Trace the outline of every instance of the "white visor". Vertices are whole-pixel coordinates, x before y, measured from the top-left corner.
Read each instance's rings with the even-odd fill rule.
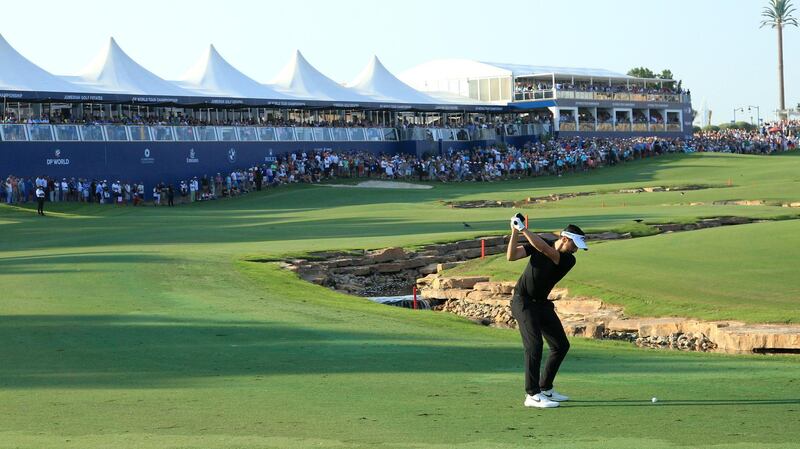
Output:
[[[566,237],[570,238],[575,244],[579,248],[584,250],[588,250],[588,247],[585,241],[585,236],[584,236],[566,231],[562,231],[560,235]]]

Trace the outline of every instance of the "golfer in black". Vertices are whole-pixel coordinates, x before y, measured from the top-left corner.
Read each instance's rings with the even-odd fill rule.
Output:
[[[567,401],[568,397],[560,394],[553,389],[553,382],[559,368],[570,346],[562,325],[548,296],[553,287],[565,276],[576,263],[574,253],[579,249],[587,249],[584,232],[578,227],[571,224],[560,234],[560,238],[551,244],[526,228],[524,217],[517,213],[511,220],[512,233],[507,250],[507,260],[512,261],[530,256],[529,262],[515,287],[511,304],[512,315],[516,319],[523,342],[525,354],[525,382],[526,398],[523,404],[528,407],[549,408],[558,407],[560,402]],[[543,372],[540,377],[540,368],[543,346],[543,336],[547,341],[549,348],[549,355]],[[520,234],[527,240],[518,245],[517,241]]]

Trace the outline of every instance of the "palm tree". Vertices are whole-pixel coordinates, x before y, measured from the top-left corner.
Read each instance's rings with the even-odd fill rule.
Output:
[[[784,80],[783,67],[783,38],[782,33],[783,27],[791,25],[798,26],[797,19],[791,15],[795,10],[791,4],[791,0],[770,0],[769,6],[763,8],[762,14],[763,19],[760,28],[767,26],[777,29],[778,37],[778,68],[779,90],[779,106],[781,113],[781,118],[785,118]]]

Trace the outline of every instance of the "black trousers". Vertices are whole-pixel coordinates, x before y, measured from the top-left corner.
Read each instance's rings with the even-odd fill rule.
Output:
[[[44,203],[44,198],[37,198],[37,213],[40,215],[44,215],[43,211]]]
[[[558,370],[568,351],[570,346],[562,325],[551,301],[532,301],[514,297],[511,303],[512,314],[518,324],[524,347],[525,371],[525,389],[528,394],[533,395],[541,391],[553,388],[553,383]],[[549,355],[545,365],[544,372],[540,376],[540,369],[543,347],[543,338],[548,341]]]

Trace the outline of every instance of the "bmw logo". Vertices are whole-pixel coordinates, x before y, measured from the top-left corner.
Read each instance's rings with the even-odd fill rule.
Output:
[[[236,150],[233,148],[232,148],[228,150],[228,158],[230,162],[235,162],[236,158]]]

